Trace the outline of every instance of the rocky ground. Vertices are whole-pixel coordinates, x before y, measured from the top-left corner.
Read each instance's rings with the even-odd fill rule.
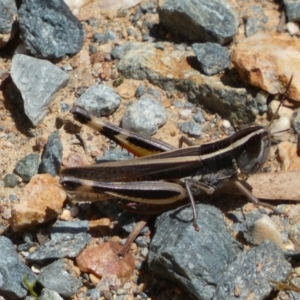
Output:
[[[296,3],[265,1],[192,1],[118,1],[115,7],[108,1],[51,1],[25,0],[21,3],[5,0],[0,3],[0,228],[0,275],[0,298],[5,299],[190,299],[298,299],[299,224],[300,194],[297,188],[300,165],[298,153],[300,82],[300,50],[299,33],[300,5]],[[192,226],[192,213],[189,205],[168,211],[149,221],[124,258],[120,260],[117,254],[136,224],[142,217],[123,210],[115,199],[107,202],[85,201],[68,196],[59,183],[60,169],[110,160],[133,159],[131,155],[95,130],[75,120],[70,112],[74,104],[83,107],[104,120],[132,131],[159,139],[176,148],[182,135],[199,144],[221,140],[234,134],[245,125],[256,122],[267,127],[274,115],[270,129],[274,141],[267,161],[258,174],[243,177],[254,195],[277,207],[282,214],[274,214],[269,208],[257,207],[247,202],[228,185],[209,197],[200,195],[197,206],[199,233]],[[276,113],[279,101],[283,101],[283,107]],[[291,289],[290,274],[296,286]]]

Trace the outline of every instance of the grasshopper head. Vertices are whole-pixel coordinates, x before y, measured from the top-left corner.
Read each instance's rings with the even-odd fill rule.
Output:
[[[239,169],[242,173],[247,174],[252,174],[257,172],[261,168],[268,158],[269,153],[270,149],[271,141],[270,135],[267,129],[262,126],[257,125],[253,125],[240,131],[232,136],[232,145],[235,159]]]

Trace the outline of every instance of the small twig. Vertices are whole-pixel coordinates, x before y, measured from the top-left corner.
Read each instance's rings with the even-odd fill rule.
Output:
[[[150,218],[152,218],[149,216],[144,216],[142,220],[137,223],[131,232],[127,239],[125,243],[120,250],[118,254],[119,256],[124,257],[130,248],[133,242],[136,238],[147,223]]]

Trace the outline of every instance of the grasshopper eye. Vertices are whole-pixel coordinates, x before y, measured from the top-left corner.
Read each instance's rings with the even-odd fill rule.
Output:
[[[247,174],[252,174],[257,172],[262,166],[266,161],[268,157],[270,149],[270,143],[271,143],[269,134],[267,130],[262,128],[249,133],[246,137],[247,138],[246,142],[243,138],[243,142],[237,141],[235,143],[234,154],[238,167],[242,173]]]

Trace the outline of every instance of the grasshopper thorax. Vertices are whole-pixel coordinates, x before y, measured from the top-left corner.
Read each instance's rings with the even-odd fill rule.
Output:
[[[231,137],[231,144],[233,149],[233,153],[238,167],[240,171],[244,174],[252,174],[257,172],[261,168],[268,158],[269,153],[271,144],[271,139],[269,131],[265,127],[258,125],[254,125],[243,129],[239,131]]]

